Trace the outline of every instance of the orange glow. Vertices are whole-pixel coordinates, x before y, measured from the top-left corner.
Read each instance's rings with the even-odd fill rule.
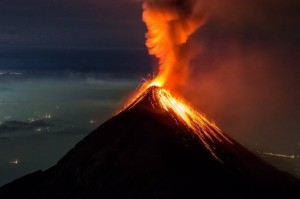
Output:
[[[147,0],[144,5],[143,19],[147,27],[148,31],[146,34],[146,45],[149,50],[149,54],[154,55],[159,59],[159,71],[158,75],[154,78],[150,86],[158,85],[168,89],[172,89],[184,79],[184,74],[188,64],[182,55],[182,47],[187,41],[191,34],[193,33],[203,24],[204,20],[203,18],[193,17],[192,15],[184,16],[178,11],[163,9],[155,8],[151,7],[150,9]]]
[[[158,89],[156,93],[159,105],[164,109],[164,111],[170,112],[174,113],[181,122],[187,127],[192,130],[193,133],[195,133],[205,146],[211,153],[214,157],[218,159],[215,153],[214,153],[212,144],[216,141],[223,142],[224,139],[230,142],[223,134],[219,128],[213,123],[209,121],[202,115],[199,112],[187,105],[187,103],[182,100],[172,96],[170,92],[162,88]]]

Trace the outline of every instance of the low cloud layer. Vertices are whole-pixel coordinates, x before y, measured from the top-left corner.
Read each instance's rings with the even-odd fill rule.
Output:
[[[20,133],[24,133],[32,131],[37,131],[40,129],[50,127],[54,125],[44,120],[38,120],[36,121],[29,122],[19,121],[7,121],[0,125],[0,134],[5,134]]]

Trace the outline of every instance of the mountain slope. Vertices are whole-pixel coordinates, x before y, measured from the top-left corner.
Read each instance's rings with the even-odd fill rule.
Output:
[[[200,198],[204,196],[210,196],[210,198],[240,198],[267,197],[298,198],[300,185],[299,180],[265,163],[233,140],[224,135],[223,140],[214,140],[212,144],[217,160],[196,135],[192,132],[172,114],[163,110],[158,104],[154,103],[158,87],[151,87],[129,107],[102,125],[80,142],[53,167],[45,171],[39,171],[19,179],[0,188],[0,198],[116,198]]]

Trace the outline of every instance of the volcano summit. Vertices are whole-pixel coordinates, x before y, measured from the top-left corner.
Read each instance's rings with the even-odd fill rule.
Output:
[[[145,91],[131,104],[121,112],[99,127],[80,142],[53,167],[45,171],[38,171],[16,180],[0,188],[0,198],[26,198],[30,199],[45,198],[130,198],[245,198],[299,198],[299,192],[300,184],[299,180],[286,173],[280,171],[261,160],[223,133],[212,124],[203,118],[200,130],[197,134],[173,110],[166,107],[160,101],[165,93],[173,102],[173,96],[167,91],[158,87],[150,87]]]

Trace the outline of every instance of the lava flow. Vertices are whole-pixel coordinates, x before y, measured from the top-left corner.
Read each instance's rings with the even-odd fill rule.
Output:
[[[214,142],[230,141],[213,122],[208,121],[204,116],[194,109],[189,106],[186,102],[178,97],[174,97],[169,90],[173,90],[184,81],[186,73],[188,69],[188,58],[185,45],[191,35],[204,23],[205,19],[204,14],[199,11],[199,1],[193,0],[145,0],[143,4],[144,11],[143,18],[148,30],[146,34],[146,46],[148,47],[150,55],[155,55],[159,61],[159,71],[156,77],[151,80],[144,83],[133,99],[131,99],[128,108],[137,103],[149,90],[153,90],[152,93],[151,103],[158,105],[159,108],[169,113],[177,121],[179,121],[191,131],[196,134],[203,144],[211,153],[216,158],[218,158],[214,151]]]
[[[231,143],[231,142],[214,123],[210,121],[196,110],[190,107],[187,102],[182,99],[175,97],[167,90],[161,87],[151,86],[138,97],[137,97],[133,103],[129,105],[126,109],[131,109],[134,105],[138,103],[151,91],[151,98],[149,99],[153,107],[161,110],[168,113],[176,122],[180,122],[182,124],[199,138],[203,144],[211,153],[215,158],[221,161],[218,157],[214,150],[214,144],[217,140],[217,142],[222,142],[227,141],[225,142]]]

